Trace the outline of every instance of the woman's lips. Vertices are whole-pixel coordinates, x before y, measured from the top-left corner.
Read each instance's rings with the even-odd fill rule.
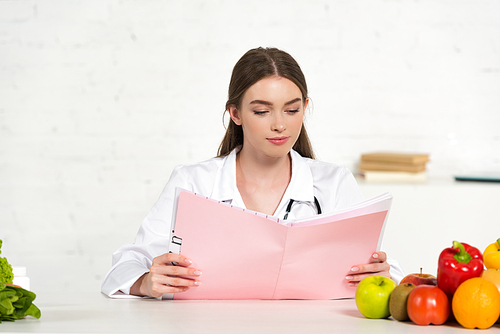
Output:
[[[271,138],[267,138],[268,141],[276,145],[280,145],[284,144],[288,141],[289,137],[275,137]]]

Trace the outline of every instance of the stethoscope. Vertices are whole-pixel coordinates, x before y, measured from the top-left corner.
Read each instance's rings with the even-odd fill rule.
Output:
[[[285,220],[288,218],[288,214],[290,213],[292,206],[295,201],[296,200],[291,199],[290,200],[286,209],[286,211],[283,220]],[[314,200],[318,215],[322,213],[320,205],[318,200],[314,195]]]

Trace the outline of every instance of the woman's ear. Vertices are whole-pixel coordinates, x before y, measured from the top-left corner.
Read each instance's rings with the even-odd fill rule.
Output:
[[[241,119],[240,114],[236,106],[233,105],[228,108],[228,111],[231,118],[236,125],[241,125],[242,123]]]

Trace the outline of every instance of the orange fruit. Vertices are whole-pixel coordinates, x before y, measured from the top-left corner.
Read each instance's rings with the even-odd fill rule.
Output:
[[[452,307],[453,313],[456,319],[463,327],[471,329],[477,328],[484,329],[491,327],[496,322],[500,315],[500,293],[495,285],[491,282],[479,277],[465,280],[457,289],[452,300]]]

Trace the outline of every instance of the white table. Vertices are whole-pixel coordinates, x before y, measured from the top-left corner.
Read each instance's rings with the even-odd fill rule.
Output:
[[[304,334],[315,333],[452,333],[464,333],[468,331],[456,323],[439,326],[419,326],[409,322],[400,322],[390,319],[376,320],[364,318],[357,310],[354,300],[337,300],[315,301],[293,300],[273,301],[251,300],[223,301],[180,301],[145,299],[110,299],[98,292],[84,293],[76,291],[74,296],[38,293],[35,303],[42,311],[41,319],[27,318],[12,323],[6,322],[0,323],[0,332],[15,333],[188,333],[296,333]],[[488,332],[497,332],[500,328],[500,324],[496,324]]]

